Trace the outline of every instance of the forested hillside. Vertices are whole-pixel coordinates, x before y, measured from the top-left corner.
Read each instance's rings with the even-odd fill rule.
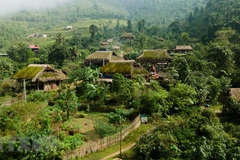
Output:
[[[0,147],[0,159],[23,159],[27,160],[44,159],[75,159],[98,160],[118,151],[135,146],[129,151],[121,153],[118,157],[125,160],[152,159],[170,159],[183,160],[187,159],[208,160],[240,160],[240,44],[240,0],[87,0],[75,0],[74,2],[57,8],[38,11],[23,11],[2,18],[0,26],[0,53],[7,53],[0,55]],[[148,124],[141,124],[137,130],[132,132],[121,142],[107,147],[101,143],[100,138],[109,143],[107,136],[122,137],[126,133],[126,129],[136,117],[139,126],[140,118]],[[101,151],[95,148],[95,144],[105,149]]]
[[[207,42],[215,38],[215,35],[214,35],[216,31],[222,29],[223,27],[227,28],[231,27],[232,29],[238,31],[236,32],[240,33],[240,1],[234,0],[226,0],[228,1],[220,0],[210,0],[204,9],[196,10],[190,14],[187,20],[188,21],[188,25],[186,25],[186,22],[181,22],[180,27],[181,25],[180,30],[185,31],[189,33],[191,37],[201,39],[203,42]]]
[[[166,25],[175,20],[179,20],[183,19],[192,11],[197,7],[200,8],[206,4],[206,0],[154,0],[156,1],[148,0],[133,0],[129,1],[125,0],[81,0],[75,0],[74,2],[67,5],[56,7],[58,8],[36,11],[29,11],[25,10],[15,14],[4,17],[0,20],[0,45],[1,43],[0,49],[3,47],[9,47],[12,42],[12,40],[16,40],[16,38],[22,38],[34,32],[41,32],[61,26],[71,25],[72,24],[80,21],[84,18],[97,19],[119,19],[126,20],[131,19],[133,22],[142,19],[147,19],[147,24],[160,24],[161,26]]]

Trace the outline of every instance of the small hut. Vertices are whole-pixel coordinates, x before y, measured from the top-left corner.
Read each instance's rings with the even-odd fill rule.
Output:
[[[100,42],[100,46],[99,50],[103,51],[107,51],[109,46],[109,43],[107,42]]]
[[[119,73],[123,75],[128,78],[133,78],[138,76],[136,75],[141,75],[145,77],[148,77],[148,71],[143,68],[143,67],[138,64],[137,64],[135,60],[124,60],[120,61],[112,61],[101,68],[100,70],[103,75],[103,78],[112,78],[112,77],[115,73]]]
[[[120,38],[120,40],[133,40],[134,38],[134,37],[133,33],[124,33]]]
[[[158,72],[160,70],[161,70],[167,67],[171,61],[172,59],[172,57],[168,54],[167,50],[163,49],[158,49],[160,50],[143,50],[142,55],[140,55],[137,59],[137,61],[141,63],[141,65],[148,69],[150,71],[155,71],[156,68]]]
[[[34,44],[33,45],[29,45],[29,47],[34,53],[38,53],[40,48],[38,45]]]
[[[163,49],[159,50],[143,50],[142,54],[137,58],[137,61],[143,63],[149,63],[153,64],[160,63],[169,63],[172,59],[172,57],[168,54],[167,50]]]
[[[190,46],[176,46],[175,53],[187,53],[193,51],[192,47]]]
[[[110,51],[97,51],[87,57],[84,61],[84,63],[86,66],[90,66],[94,65],[99,66],[103,66],[113,60],[123,60],[123,58],[119,56],[114,52]]]
[[[16,79],[19,81],[25,80],[27,83],[28,90],[29,89],[43,90],[45,91],[54,89],[58,89],[58,88],[60,84],[63,80],[67,79],[67,76],[63,73],[58,71],[46,64],[31,64],[29,65],[13,75],[12,79]]]

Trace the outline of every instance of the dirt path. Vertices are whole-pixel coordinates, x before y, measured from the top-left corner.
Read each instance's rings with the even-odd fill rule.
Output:
[[[106,160],[120,154],[120,151],[116,151],[118,152],[115,152],[107,156],[100,159],[101,160]],[[122,153],[130,149],[136,145],[135,141],[134,143],[132,143],[124,148],[122,149]]]

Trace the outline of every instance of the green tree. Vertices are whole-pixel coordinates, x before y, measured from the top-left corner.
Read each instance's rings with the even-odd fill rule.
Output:
[[[172,85],[170,86],[169,97],[170,102],[172,102],[172,111],[179,111],[187,109],[187,107],[190,107],[194,105],[197,101],[196,97],[197,95],[195,89],[188,85],[187,84],[177,83],[176,85]]]
[[[28,62],[28,60],[34,57],[34,53],[31,49],[27,47],[27,45],[23,43],[19,43],[19,44],[15,46],[11,46],[7,51],[7,53],[10,59],[11,59],[16,62],[20,63],[24,63]]]
[[[13,61],[7,58],[1,58],[0,61],[0,81],[5,79],[6,78],[10,77],[11,76],[12,76],[16,69],[16,67],[13,62]]]
[[[182,34],[181,32],[181,37],[185,45],[187,44],[190,39],[190,37],[188,33],[184,32]]]
[[[220,76],[223,75],[230,75],[233,71],[234,64],[233,53],[230,48],[225,44],[211,42],[208,49],[208,53],[207,57],[209,61],[211,61],[216,64],[216,75]]]
[[[132,98],[133,88],[133,81],[130,80],[126,78],[121,74],[116,73],[115,75],[114,73],[112,84],[112,95],[117,102],[123,104],[127,104],[131,101],[133,97]]]
[[[137,34],[137,35],[134,42],[135,42],[136,48],[140,49],[144,49],[147,39],[147,38],[144,34],[141,33]]]
[[[127,23],[127,32],[132,32],[133,31],[132,24],[131,20],[128,20]]]
[[[91,24],[89,28],[89,32],[91,35],[91,39],[93,40],[95,36],[98,31],[98,27],[96,25],[92,24],[92,26]]]
[[[146,21],[143,19],[140,21],[139,21],[137,25],[138,29],[139,32],[143,32],[145,29],[145,25]]]
[[[69,90],[71,89],[65,89],[67,90],[62,90],[59,92],[59,96],[57,100],[57,104],[56,106],[60,108],[64,111],[66,111],[67,115],[66,114],[67,119],[69,119],[70,113],[74,111],[79,105],[78,101],[78,97],[76,95],[75,91]]]
[[[182,57],[176,57],[171,64],[172,67],[177,70],[179,76],[178,79],[179,80],[184,83],[185,81],[186,83],[189,79],[189,76],[191,72],[191,69],[186,58]]]
[[[153,81],[152,81],[150,86],[145,93],[144,92],[141,98],[141,106],[142,104],[141,112],[145,113],[149,113],[151,114],[159,112],[160,113],[163,115],[164,115],[168,114],[170,105],[167,100],[167,99],[169,95],[167,91],[165,90],[160,86],[159,86],[157,82]]]
[[[193,14],[191,11],[190,14],[188,18],[188,22],[190,23],[193,22],[194,19]]]
[[[69,49],[69,47],[65,40],[65,39],[62,34],[63,33],[59,33],[56,35],[55,44],[51,47],[50,52],[48,56],[48,61],[51,63],[56,64],[60,67],[62,67],[64,61],[67,60],[71,60],[71,53]]]

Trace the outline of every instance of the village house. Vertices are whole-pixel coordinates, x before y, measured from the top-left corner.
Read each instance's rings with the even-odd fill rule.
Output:
[[[47,38],[47,35],[45,34],[40,34],[39,33],[38,38]]]
[[[157,50],[143,50],[142,54],[137,58],[137,62],[141,63],[141,65],[149,71],[150,75],[153,79],[157,79],[161,77],[163,75],[165,67],[166,69],[170,63],[172,59],[173,58],[169,55],[167,50],[163,49],[159,49]]]
[[[45,64],[31,64],[19,71],[11,77],[14,79],[18,80],[19,82],[26,81],[27,87],[27,89],[43,90],[45,91],[49,90],[58,89],[62,81],[67,79],[67,76],[63,73],[53,68],[49,65]]]
[[[73,28],[73,26],[67,26],[63,29],[68,30],[72,30]]]
[[[167,50],[163,49],[159,49],[157,50],[143,50],[142,54],[137,58],[137,61],[141,63],[142,65],[143,66],[148,68],[148,70],[150,66],[151,70],[153,65],[157,68],[158,67],[160,69],[166,68],[169,64],[171,62],[172,58],[168,53]]]
[[[109,43],[107,42],[100,42],[100,51],[107,51],[109,46]]]
[[[133,40],[134,38],[134,37],[133,33],[124,33],[120,38],[120,40]]]
[[[6,53],[0,53],[0,57],[5,57],[9,55]]]
[[[29,47],[34,53],[38,53],[40,48],[38,45],[29,45]]]
[[[103,78],[112,78],[112,77],[115,73],[119,73],[123,75],[127,78],[135,78],[139,75],[143,76],[144,77],[148,77],[148,71],[146,70],[134,60],[123,60],[119,61],[112,61],[105,65],[106,66],[101,67],[100,71],[101,71]]]
[[[190,46],[186,46],[182,45],[184,46],[180,45],[182,46],[176,46],[175,51],[174,49],[175,53],[187,53],[193,51],[192,47]]]
[[[103,66],[111,61],[116,60],[123,60],[123,58],[119,56],[114,52],[110,51],[97,51],[93,53],[87,57],[84,61],[85,66],[92,66],[92,65],[100,67]]]

